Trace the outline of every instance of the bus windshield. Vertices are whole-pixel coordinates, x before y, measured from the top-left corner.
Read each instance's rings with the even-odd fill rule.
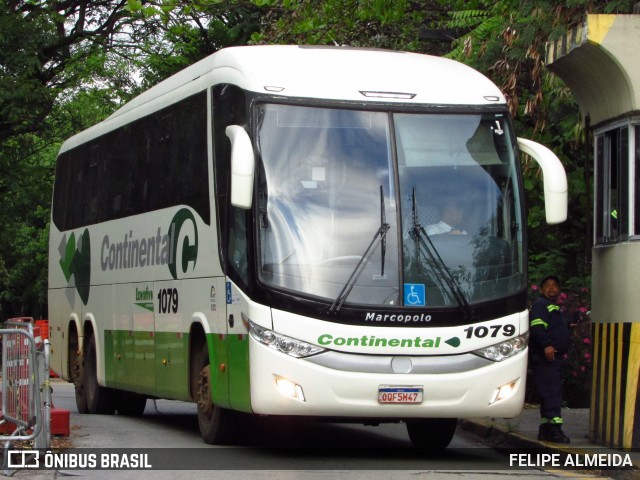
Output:
[[[378,305],[410,307],[453,307],[502,297],[524,289],[521,202],[511,131],[505,115],[493,113],[432,113],[365,111],[272,104],[258,104],[256,139],[260,156],[258,198],[259,277],[264,285],[334,302],[349,283],[345,304]]]

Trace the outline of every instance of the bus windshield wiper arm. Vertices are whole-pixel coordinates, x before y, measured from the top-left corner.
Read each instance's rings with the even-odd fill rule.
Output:
[[[417,213],[417,201],[414,187],[412,194],[412,226],[410,235],[426,254],[427,260],[437,276],[436,281],[440,284],[441,288],[445,288],[455,299],[465,319],[469,321],[473,320],[475,316],[473,309],[468,302],[458,283],[445,263],[442,259],[429,236],[419,221]],[[445,280],[443,284],[440,280]]]
[[[386,221],[385,203],[384,200],[383,186],[380,184],[380,205],[381,209],[380,222],[380,230],[386,226],[381,238],[381,278],[385,277],[384,276],[385,263],[386,251],[386,234],[389,228],[389,225]]]
[[[381,253],[382,255],[382,276],[384,273],[384,262],[386,250],[386,236],[390,226],[386,221],[383,190],[383,186],[380,186],[381,204],[381,223],[372,240],[360,259],[337,297],[329,308],[327,313],[336,314],[340,309],[354,287],[366,264],[375,251],[378,245],[382,245]]]

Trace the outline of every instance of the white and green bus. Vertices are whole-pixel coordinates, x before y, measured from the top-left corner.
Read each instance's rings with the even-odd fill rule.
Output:
[[[224,49],[183,70],[132,100],[105,120],[65,141],[58,157],[51,218],[49,282],[49,312],[53,370],[74,383],[80,413],[141,415],[148,397],[196,402],[201,433],[207,443],[224,443],[233,429],[234,412],[327,418],[366,422],[405,421],[410,438],[416,446],[445,447],[453,436],[457,418],[518,416],[523,404],[527,363],[526,226],[518,151],[525,151],[543,166],[548,222],[566,219],[566,177],[560,162],[547,148],[514,136],[505,98],[494,84],[473,69],[453,61],[412,53],[335,47],[251,46]],[[450,204],[459,209],[453,225]]]

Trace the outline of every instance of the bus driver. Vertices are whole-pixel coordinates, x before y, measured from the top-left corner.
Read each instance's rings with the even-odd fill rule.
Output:
[[[445,234],[462,235],[466,235],[467,233],[461,226],[464,214],[463,210],[459,204],[458,200],[452,197],[448,197],[445,202],[439,222],[432,224],[426,226],[426,231],[428,235]]]

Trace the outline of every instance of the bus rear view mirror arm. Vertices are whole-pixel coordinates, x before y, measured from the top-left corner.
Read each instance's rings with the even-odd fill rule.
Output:
[[[254,158],[253,147],[250,138],[243,126],[231,125],[226,128],[225,132],[231,143],[231,204],[236,207],[246,209],[250,209],[252,202],[253,185],[254,173]]]
[[[567,179],[565,171],[558,157],[548,148],[538,143],[522,138],[518,138],[518,146],[521,152],[530,156],[538,163],[542,170],[543,176],[545,207],[546,221],[550,224],[555,224],[563,222],[567,219],[568,193]]]

